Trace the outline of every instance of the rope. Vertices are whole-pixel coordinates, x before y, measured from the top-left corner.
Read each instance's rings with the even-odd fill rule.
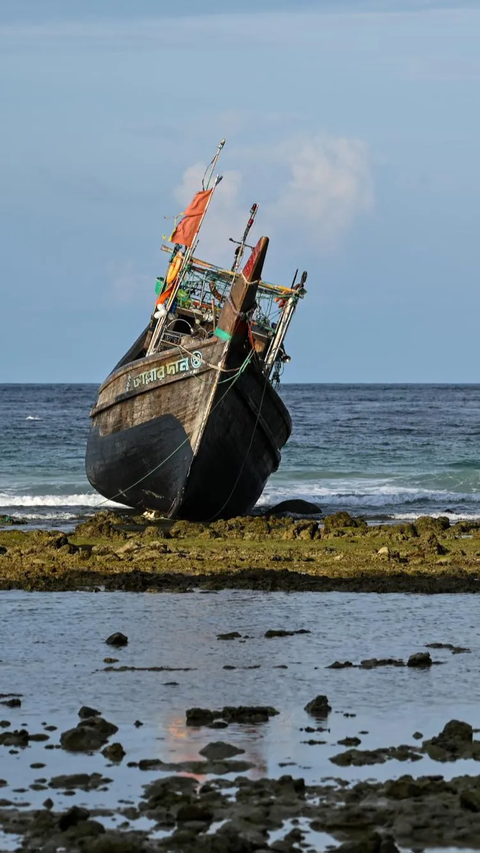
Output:
[[[121,490],[113,496],[102,501],[97,506],[101,506],[119,497],[124,496],[129,491],[141,483],[165,465],[178,451],[191,440],[188,436],[165,459],[138,480],[126,488]],[[222,396],[212,408],[212,412],[218,407],[237,380],[247,367],[253,355],[253,351],[251,351],[235,375],[219,382],[231,381],[229,385]],[[196,379],[201,379],[197,375]]]

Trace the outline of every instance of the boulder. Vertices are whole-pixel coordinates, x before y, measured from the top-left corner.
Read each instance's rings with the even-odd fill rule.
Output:
[[[412,655],[408,658],[407,665],[408,667],[421,668],[429,668],[432,664],[432,660],[430,654],[427,652],[420,652]]]
[[[200,750],[199,749],[199,754],[211,761],[221,761],[232,757],[236,755],[243,754],[245,750],[224,742],[219,741],[210,743]]]
[[[309,702],[307,704],[304,709],[308,713],[316,717],[325,717],[329,714],[332,709],[328,701],[328,697],[324,695],[319,695]]]
[[[265,516],[274,515],[281,515],[287,513],[293,513],[296,515],[314,515],[321,514],[321,509],[317,504],[299,499],[292,499],[283,501],[265,511]]]
[[[115,632],[106,639],[105,642],[107,644],[116,647],[122,647],[128,645],[128,637],[120,632]]]

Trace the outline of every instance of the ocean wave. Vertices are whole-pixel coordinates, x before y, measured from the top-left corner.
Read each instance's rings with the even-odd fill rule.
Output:
[[[40,417],[34,416],[28,416],[24,419],[27,421],[40,421],[41,419]]]
[[[268,485],[259,501],[260,505],[269,504],[287,499],[296,498],[313,501],[322,501],[332,506],[340,506],[348,508],[369,507],[379,508],[393,506],[423,504],[427,503],[458,506],[458,504],[478,504],[480,509],[480,493],[464,493],[441,490],[423,489],[416,487],[405,487],[389,484],[373,484],[367,486],[363,481],[357,484],[345,482],[341,484],[337,481],[332,487],[313,483],[308,483],[307,489],[305,483],[280,485],[274,484]]]
[[[91,508],[114,507],[120,506],[120,504],[104,499],[100,495],[92,493],[80,494],[56,495],[47,494],[43,495],[24,495],[0,493],[0,507],[18,508],[25,507],[57,507],[61,508],[68,507]]]

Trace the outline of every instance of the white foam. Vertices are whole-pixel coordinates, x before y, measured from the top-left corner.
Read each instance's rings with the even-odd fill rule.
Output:
[[[40,417],[34,416],[27,416],[26,419],[26,421],[40,421],[41,419]]]
[[[61,495],[24,495],[0,493],[0,507],[62,507],[87,507],[98,508],[104,506],[120,506],[120,504],[104,499],[100,495],[93,493]]]
[[[389,506],[414,504],[421,502],[447,505],[452,504],[456,506],[460,503],[480,504],[480,492],[465,493],[414,487],[406,487],[384,481],[352,480],[340,480],[315,482],[307,481],[282,485],[273,482],[269,484],[259,501],[260,505],[287,499],[300,498],[307,500],[320,500],[333,506],[338,505],[344,507],[372,507],[379,508]]]

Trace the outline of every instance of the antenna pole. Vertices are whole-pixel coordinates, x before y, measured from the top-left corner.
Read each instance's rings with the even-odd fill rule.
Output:
[[[249,233],[254,223],[258,209],[258,204],[253,204],[250,210],[249,220],[248,221],[241,241],[236,248],[234,259],[231,269],[232,272],[236,272],[240,266]]]

